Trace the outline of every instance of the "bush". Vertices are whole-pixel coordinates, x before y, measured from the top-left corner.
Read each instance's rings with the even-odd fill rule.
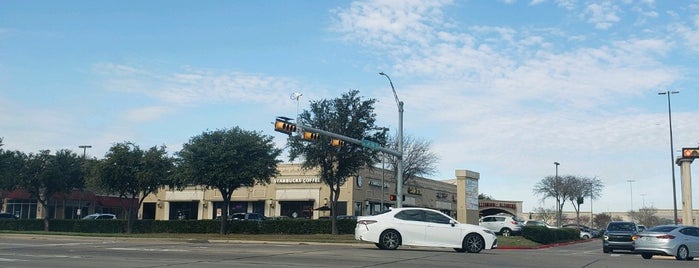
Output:
[[[579,236],[579,230],[570,228],[550,228],[542,226],[525,226],[522,230],[522,236],[530,240],[543,244],[547,244],[565,242],[572,241],[580,239]]]

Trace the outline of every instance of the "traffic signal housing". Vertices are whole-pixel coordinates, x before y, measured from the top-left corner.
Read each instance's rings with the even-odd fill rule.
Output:
[[[344,145],[345,141],[338,139],[332,138],[330,144],[333,147],[340,147]]]
[[[682,156],[685,158],[689,158],[693,159],[695,158],[699,158],[699,148],[683,148],[682,151]]]
[[[297,130],[297,129],[296,125],[281,118],[277,118],[275,121],[275,131],[290,135]]]
[[[397,196],[394,194],[390,194],[389,197],[389,201],[395,201],[397,200]],[[403,200],[401,201],[405,201],[405,195],[403,195],[402,198]]]
[[[319,136],[319,133],[310,132],[304,131],[302,134],[302,138],[306,140],[313,141],[318,140]]]

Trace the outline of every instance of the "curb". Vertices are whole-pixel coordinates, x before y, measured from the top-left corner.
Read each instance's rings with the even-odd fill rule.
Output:
[[[517,246],[498,246],[498,250],[502,249],[505,250],[511,250],[532,249],[539,249],[550,248],[554,247],[570,245],[574,244],[592,242],[598,240],[594,238],[593,239],[583,240],[579,240],[564,242],[548,244],[533,247]]]

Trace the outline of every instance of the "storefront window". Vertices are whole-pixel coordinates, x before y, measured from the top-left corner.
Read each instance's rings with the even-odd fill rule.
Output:
[[[6,207],[6,212],[11,213],[17,216],[22,219],[36,219],[37,204],[37,200],[17,199],[13,200],[8,200]]]
[[[311,219],[313,215],[313,201],[279,201],[280,207],[281,216],[286,216],[292,218],[302,218]]]

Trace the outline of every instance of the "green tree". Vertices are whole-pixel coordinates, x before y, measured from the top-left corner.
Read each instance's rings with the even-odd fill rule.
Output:
[[[84,184],[84,174],[82,166],[83,158],[69,150],[65,149],[56,152],[56,155],[51,155],[49,150],[44,150],[37,154],[31,154],[24,156],[24,164],[21,169],[17,188],[21,188],[28,192],[32,198],[36,199],[42,206],[40,217],[44,219],[44,230],[49,232],[49,222],[47,212],[50,199],[57,193],[68,193],[75,189],[81,189]]]
[[[126,232],[130,234],[136,218],[135,213],[149,194],[153,193],[157,193],[158,189],[164,186],[174,187],[176,183],[171,177],[174,167],[174,160],[168,156],[164,146],[158,147],[152,147],[146,151],[141,150],[138,146],[130,142],[124,142],[113,145],[106,154],[104,159],[97,162],[94,166],[95,176],[98,180],[101,187],[109,193],[116,194],[121,198],[122,206],[126,210],[127,226]],[[136,205],[130,200],[137,200]]]
[[[270,178],[278,175],[277,165],[280,161],[276,159],[282,151],[275,148],[272,136],[263,135],[257,132],[241,130],[238,126],[231,129],[204,132],[200,135],[194,137],[184,144],[182,149],[178,154],[178,175],[190,184],[201,185],[209,189],[218,189],[223,199],[223,208],[221,222],[220,234],[226,234],[228,214],[232,193],[240,187],[251,187],[257,184],[266,184],[270,182]]]
[[[289,149],[289,156],[291,161],[300,158],[304,159],[302,166],[306,169],[319,168],[320,178],[330,188],[330,197],[332,234],[338,234],[336,218],[337,204],[340,193],[340,187],[345,184],[350,176],[354,176],[362,167],[371,166],[379,161],[378,151],[367,149],[357,145],[346,144],[338,148],[330,146],[330,137],[320,136],[317,141],[309,142],[297,136],[290,136],[288,141]],[[370,134],[369,131],[375,128],[374,99],[362,100],[357,90],[351,90],[338,98],[329,100],[311,101],[310,110],[303,111],[299,116],[303,125],[355,138],[367,138],[385,145],[385,135],[381,133]]]
[[[16,186],[18,177],[23,164],[23,154],[18,151],[10,151],[2,149],[2,138],[0,138],[0,201],[3,197],[3,192],[13,190]]]

